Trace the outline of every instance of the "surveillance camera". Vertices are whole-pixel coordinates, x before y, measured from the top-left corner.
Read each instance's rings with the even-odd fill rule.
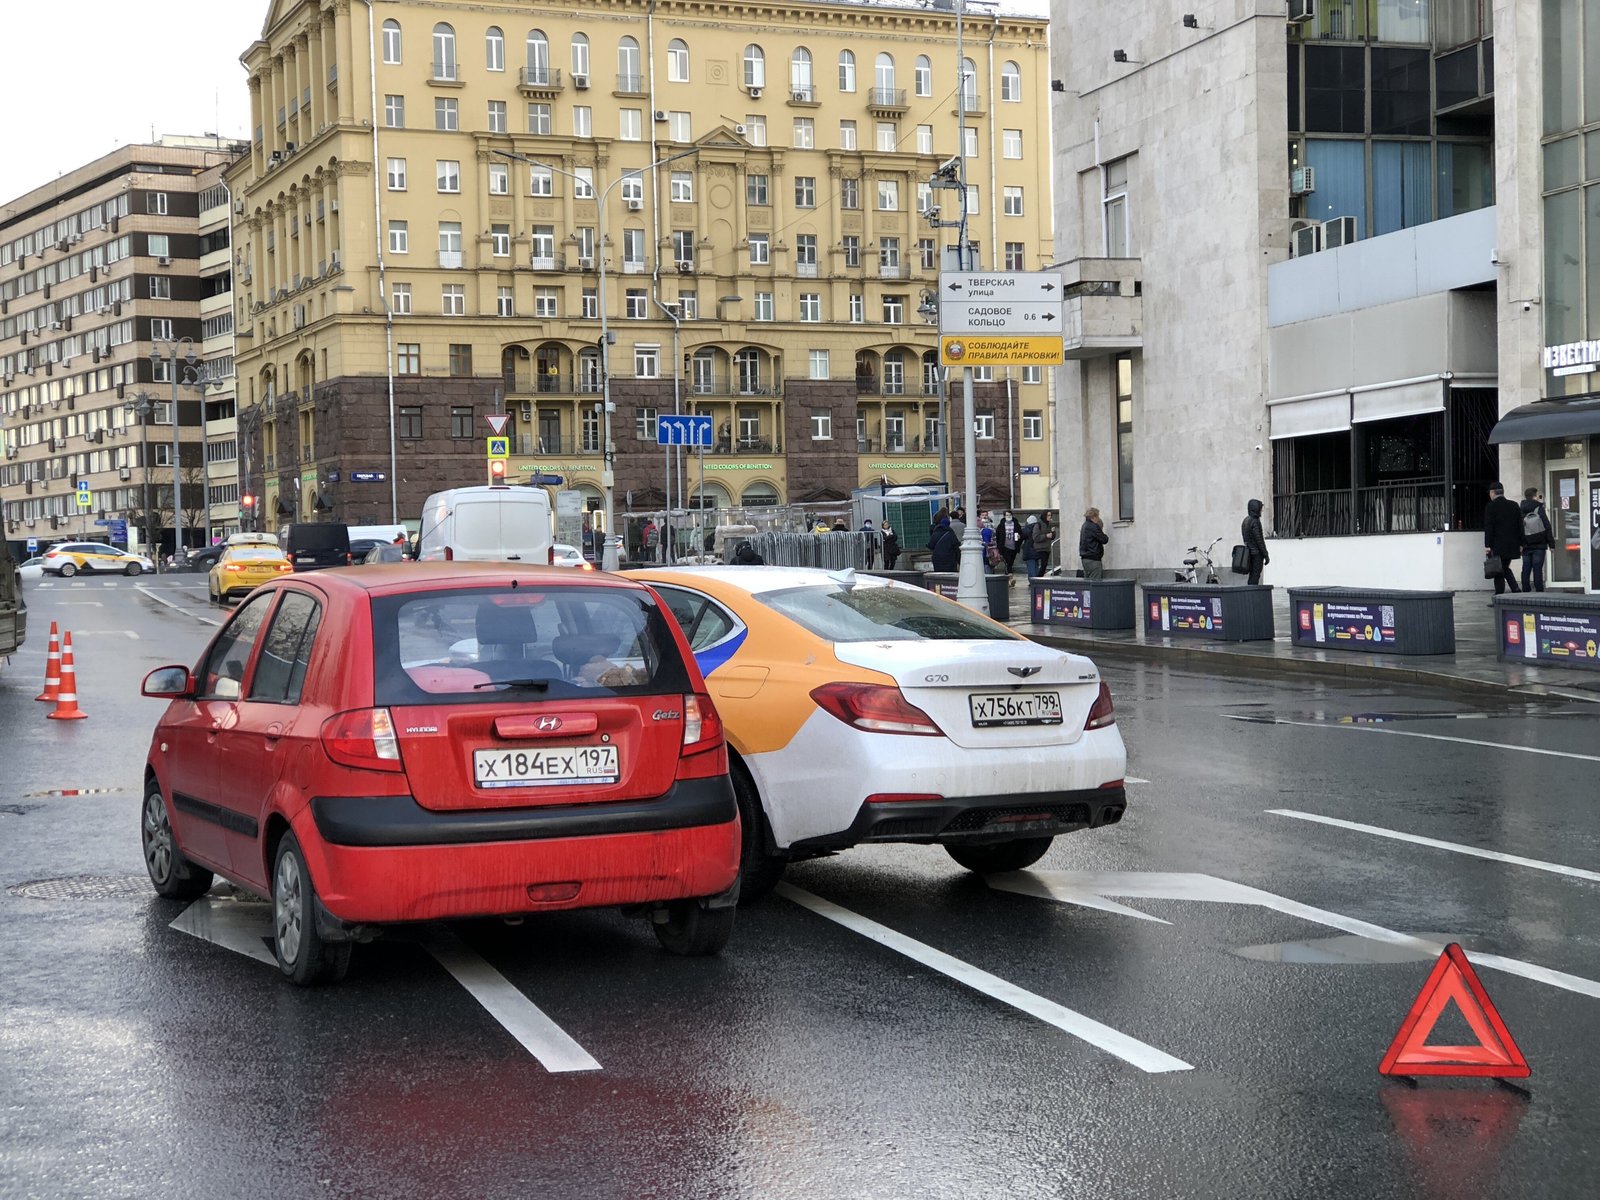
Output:
[[[953,156],[941,163],[938,169],[938,173],[943,174],[954,174],[958,171],[960,164],[960,160],[959,156]]]
[[[1521,307],[1524,312],[1530,312],[1533,306],[1531,301],[1523,301]]]
[[[1263,446],[1261,444],[1257,444],[1254,448],[1255,452],[1260,452],[1263,450]]]

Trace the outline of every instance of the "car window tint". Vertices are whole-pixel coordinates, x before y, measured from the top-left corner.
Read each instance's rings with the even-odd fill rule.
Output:
[[[254,561],[283,561],[285,557],[281,551],[276,548],[264,547],[239,547],[229,550],[226,554],[226,561],[232,562],[249,560]]]
[[[706,597],[671,587],[659,587],[657,590],[679,623],[693,651],[698,652],[718,643],[737,627],[732,617]]]
[[[955,603],[921,588],[860,584],[852,586],[808,586],[758,594],[755,598],[818,636],[832,642],[903,640],[1011,640],[1018,636]]]
[[[251,599],[239,608],[213,645],[201,673],[199,699],[237,699],[241,694],[243,679],[253,646],[274,595],[269,593]]]
[[[249,700],[278,703],[298,703],[311,645],[320,617],[320,606],[310,597],[300,592],[290,592],[283,599],[262,642],[262,648],[251,683]]]
[[[463,589],[381,597],[374,599],[375,704],[503,702],[509,697],[532,700],[600,694],[662,694],[687,690],[687,669],[677,653],[662,610],[645,593],[619,588],[562,588],[545,591],[525,586]],[[512,680],[536,680],[544,686],[512,690],[491,685]]]

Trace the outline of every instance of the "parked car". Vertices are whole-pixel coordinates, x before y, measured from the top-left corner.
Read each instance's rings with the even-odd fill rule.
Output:
[[[542,489],[499,484],[451,489],[430,495],[423,507],[420,525],[418,558],[425,561],[487,561],[549,565],[553,560],[553,536],[549,498]]]
[[[41,579],[44,573],[44,558],[40,556],[35,556],[21,563],[17,569],[17,573],[23,582],[33,582]]]
[[[361,560],[362,564],[371,565],[406,561],[406,547],[400,544],[382,543],[375,543]]]
[[[185,565],[189,570],[197,572],[209,572],[229,547],[228,545],[214,545],[192,551],[186,556]]]
[[[208,571],[208,593],[211,603],[218,604],[246,595],[257,587],[295,569],[277,546],[248,544],[240,546],[228,546]]]
[[[366,561],[366,556],[376,547],[386,544],[378,539],[368,538],[352,539],[348,545],[352,563],[362,563]]]
[[[79,573],[113,573],[135,576],[147,571],[154,571],[155,565],[151,559],[104,543],[94,542],[64,542],[49,547],[42,556],[44,571],[68,579]]]
[[[1057,835],[1115,823],[1125,811],[1125,750],[1114,720],[1111,694],[1091,660],[1031,642],[1004,626],[920,587],[846,572],[779,567],[721,565],[630,571],[627,577],[650,583],[679,620],[726,721],[732,774],[744,825],[743,898],[756,899],[777,883],[787,862],[869,842],[940,843],[958,864],[979,872],[1018,870],[1041,859]]]
[[[583,570],[595,570],[594,564],[586,559],[581,551],[575,547],[567,544],[557,543],[553,545],[551,561],[552,565]]]
[[[279,545],[297,572],[347,566],[353,562],[348,527],[342,523],[326,522],[304,522],[287,525],[279,530],[278,539]]]
[[[151,739],[144,779],[141,847],[156,892],[177,900],[202,895],[217,873],[272,900],[277,961],[285,976],[302,985],[343,977],[352,945],[390,924],[618,905],[650,918],[656,938],[671,953],[698,955],[720,951],[733,927],[741,842],[722,726],[678,625],[645,586],[626,578],[459,562],[283,575],[246,598],[191,670],[173,665],[150,673],[142,692],[168,701]]]

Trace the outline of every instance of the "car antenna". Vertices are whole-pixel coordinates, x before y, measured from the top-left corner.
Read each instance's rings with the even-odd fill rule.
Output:
[[[858,579],[854,568],[847,567],[842,570],[827,573],[829,578],[848,590],[857,585]]]

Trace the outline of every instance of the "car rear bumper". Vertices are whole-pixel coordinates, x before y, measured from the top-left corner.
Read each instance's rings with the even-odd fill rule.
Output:
[[[794,843],[793,850],[804,851],[836,849],[867,842],[898,842],[960,844],[996,843],[1023,837],[1052,836],[1120,822],[1127,803],[1123,785],[1091,789],[894,802],[863,803],[850,829]]]
[[[323,903],[336,918],[347,923],[403,922],[642,903],[718,895],[731,887],[738,874],[740,845],[737,810],[728,778],[681,781],[663,797],[636,803],[439,813],[420,808],[412,797],[324,797],[314,799],[295,822]]]

